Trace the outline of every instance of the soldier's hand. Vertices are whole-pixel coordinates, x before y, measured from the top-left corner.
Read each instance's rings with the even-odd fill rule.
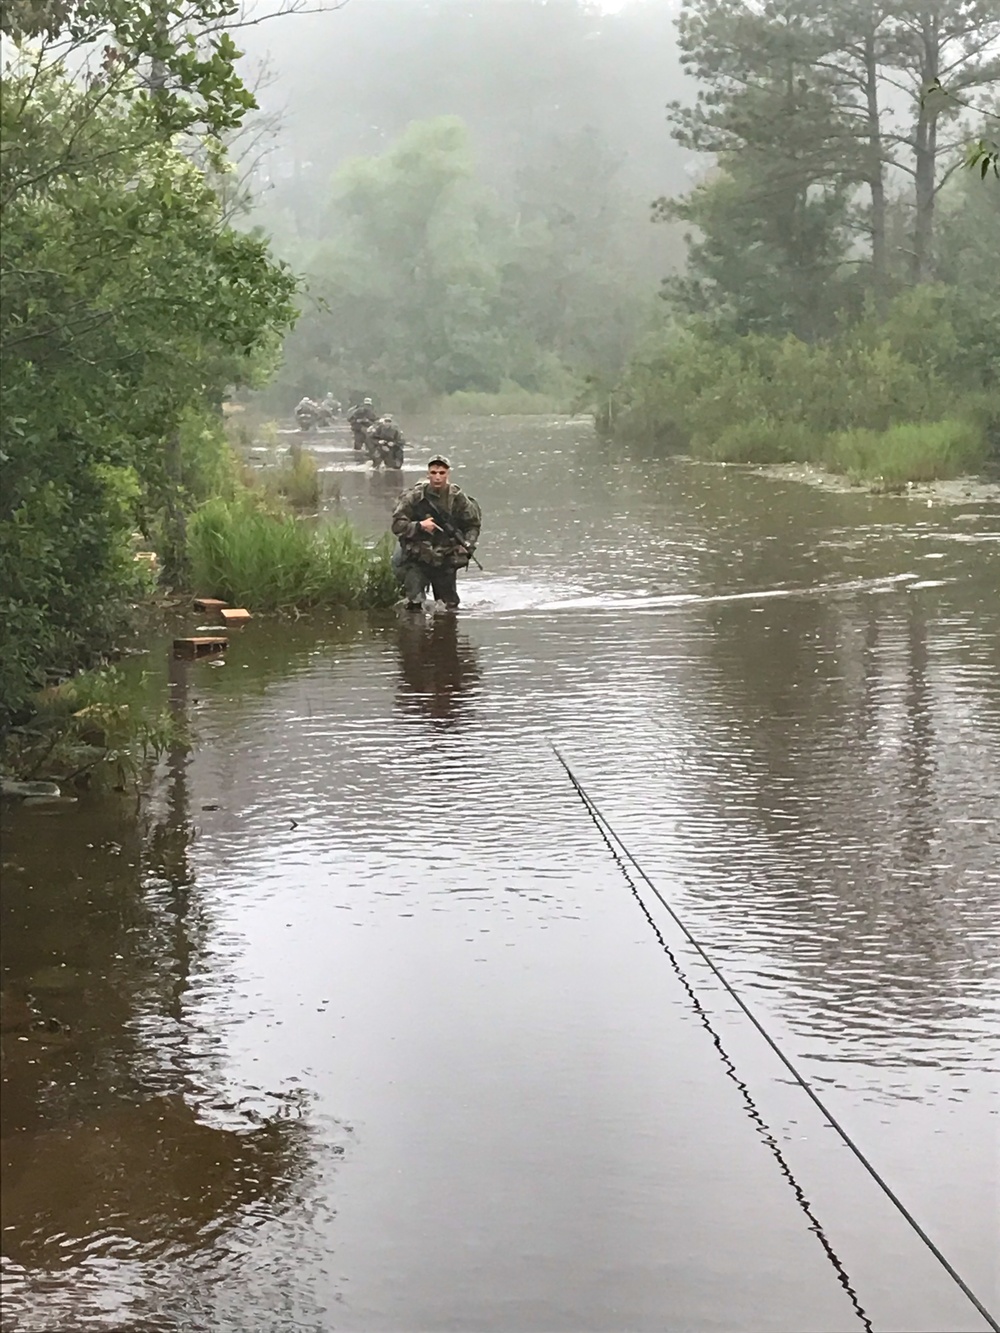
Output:
[[[433,518],[428,516],[419,523],[419,527],[429,533],[438,530],[438,526]]]

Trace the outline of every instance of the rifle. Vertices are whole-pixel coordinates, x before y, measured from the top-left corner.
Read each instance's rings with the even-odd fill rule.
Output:
[[[462,535],[452,522],[437,508],[426,494],[423,501],[430,511],[430,515],[444,532],[467,551],[469,558],[482,572],[483,567],[465,541]]]

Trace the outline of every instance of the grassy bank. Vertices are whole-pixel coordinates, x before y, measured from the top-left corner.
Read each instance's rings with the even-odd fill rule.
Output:
[[[883,321],[867,320],[822,343],[754,335],[722,340],[703,329],[664,332],[649,341],[613,394],[603,419],[607,432],[624,443],[652,453],[684,452],[715,461],[767,464],[807,463],[881,486],[944,479],[982,470],[991,459],[1000,459],[1000,393],[993,370],[996,353],[984,347],[978,359],[964,356],[943,296],[932,288],[905,293]]]
[[[288,515],[264,511],[248,500],[212,500],[194,514],[189,527],[189,550],[194,583],[199,591],[257,611],[280,611],[321,607],[372,608],[390,606],[399,595],[390,562],[392,544],[387,538],[370,548],[346,521],[317,528]]]
[[[149,764],[170,747],[186,744],[185,737],[164,705],[162,684],[146,673],[111,666],[78,674],[68,681],[40,690],[32,699],[31,715],[7,731],[0,747],[0,761],[6,793],[16,793],[17,782],[55,782],[66,792],[99,785],[121,789],[138,784]]]
[[[539,393],[513,386],[508,389],[497,393],[462,391],[454,393],[436,401],[431,409],[435,415],[463,416],[512,415],[540,415],[565,414],[572,410],[573,393]]]

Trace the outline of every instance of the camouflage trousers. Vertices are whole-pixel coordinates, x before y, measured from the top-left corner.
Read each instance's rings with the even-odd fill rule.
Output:
[[[398,548],[392,563],[403,586],[406,599],[411,602],[419,602],[423,600],[428,588],[432,590],[434,598],[452,606],[458,606],[460,602],[457,586],[457,569],[453,566],[432,565],[406,558]]]

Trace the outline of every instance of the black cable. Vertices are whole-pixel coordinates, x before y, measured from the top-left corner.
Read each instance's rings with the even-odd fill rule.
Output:
[[[553,751],[599,831],[621,865],[621,859],[615,852],[614,843],[620,848],[639,876],[663,907],[721,984],[818,1109],[954,1281],[986,1321],[993,1333],[1000,1333],[1000,1324],[983,1304],[898,1197],[765,1029],[646,873],[582,785],[559,750],[553,745]]]
[[[779,1143],[754,1102],[748,1086],[739,1075],[735,1064],[723,1045],[720,1036],[713,1026],[707,1012],[676,957],[649,911],[621,855],[599,824],[598,830],[622,873],[639,907],[667,957],[699,1020],[708,1033],[721,1059],[725,1073],[737,1087],[757,1132],[775,1158],[809,1223],[808,1229],[816,1235],[850,1300],[855,1312],[867,1333],[874,1333],[871,1320],[861,1305],[843,1263],[836,1253],[810,1203],[781,1150]]]

